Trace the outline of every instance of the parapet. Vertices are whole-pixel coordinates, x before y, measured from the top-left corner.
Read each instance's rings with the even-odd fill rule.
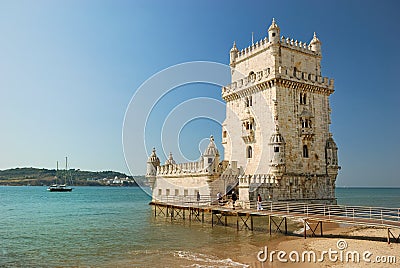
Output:
[[[252,184],[267,184],[271,186],[274,186],[278,184],[278,181],[276,177],[272,176],[269,174],[256,174],[252,175],[246,175],[240,176],[238,177],[239,181],[239,187],[248,187]]]
[[[167,175],[192,174],[203,174],[201,175],[208,173],[207,169],[204,168],[204,164],[202,160],[197,162],[191,162],[175,164],[168,164],[157,167],[157,176],[160,175]]]
[[[265,50],[271,46],[272,44],[268,39],[266,36],[265,38],[258,41],[247,47],[237,51],[237,54],[235,60],[237,62],[243,60],[248,57],[261,51]],[[305,53],[312,55],[318,55],[320,54],[312,50],[312,45],[305,42],[304,42],[292,39],[288,37],[281,36],[279,44],[284,47],[285,47],[299,51]]]
[[[304,84],[304,88],[307,88],[307,86],[313,86],[321,88],[328,89],[329,92],[333,92],[334,86],[334,79],[296,70],[295,68],[291,67],[279,66],[276,71],[271,68],[265,68],[264,70],[258,71],[246,77],[237,80],[223,87],[222,88],[222,96],[225,100],[229,100],[231,96],[235,95],[236,96],[244,91],[250,88],[255,88],[255,90],[259,90],[264,87],[256,86],[265,82],[267,88],[275,85],[278,78],[287,79],[287,83],[294,82],[299,82]]]

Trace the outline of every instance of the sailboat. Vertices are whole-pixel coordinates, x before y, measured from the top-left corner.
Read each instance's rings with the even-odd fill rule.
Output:
[[[72,190],[72,188],[68,186],[67,186],[66,182],[67,176],[67,166],[68,160],[66,156],[66,165],[65,169],[64,184],[57,184],[57,176],[55,177],[56,181],[56,183],[50,186],[49,186],[47,190],[51,192],[71,192]],[[57,162],[57,173],[58,171],[58,160]]]

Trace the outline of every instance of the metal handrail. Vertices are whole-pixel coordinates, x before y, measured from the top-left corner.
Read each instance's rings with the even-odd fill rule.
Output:
[[[300,218],[304,218],[320,220],[327,220],[339,222],[357,223],[364,224],[391,226],[400,226],[400,208],[370,207],[361,206],[339,205],[318,204],[290,202],[279,202],[263,201],[262,203],[263,211],[259,213],[267,213],[271,215]],[[196,195],[189,195],[187,196],[162,196],[155,200],[161,203],[174,205],[187,206],[198,206],[205,207],[219,204],[216,198],[209,196],[201,196],[199,201]],[[250,208],[249,212],[254,212],[257,205],[257,201],[246,202]]]

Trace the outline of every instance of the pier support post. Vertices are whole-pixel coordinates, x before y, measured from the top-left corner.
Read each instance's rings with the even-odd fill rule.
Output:
[[[284,220],[285,218],[285,234],[287,234],[287,219],[285,216]]]
[[[320,230],[321,238],[323,236],[323,232],[322,221],[320,221]]]
[[[272,235],[272,231],[270,230],[272,229],[271,226],[272,228],[271,215],[269,215],[269,235],[271,236]]]

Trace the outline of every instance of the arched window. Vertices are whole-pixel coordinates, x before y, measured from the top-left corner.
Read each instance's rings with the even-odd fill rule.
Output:
[[[303,145],[303,156],[304,158],[308,158],[309,156],[308,149],[307,145]]]
[[[247,158],[252,158],[252,148],[253,147],[249,146],[248,145],[246,154]]]
[[[250,96],[249,99],[249,106],[252,106],[252,96]]]

